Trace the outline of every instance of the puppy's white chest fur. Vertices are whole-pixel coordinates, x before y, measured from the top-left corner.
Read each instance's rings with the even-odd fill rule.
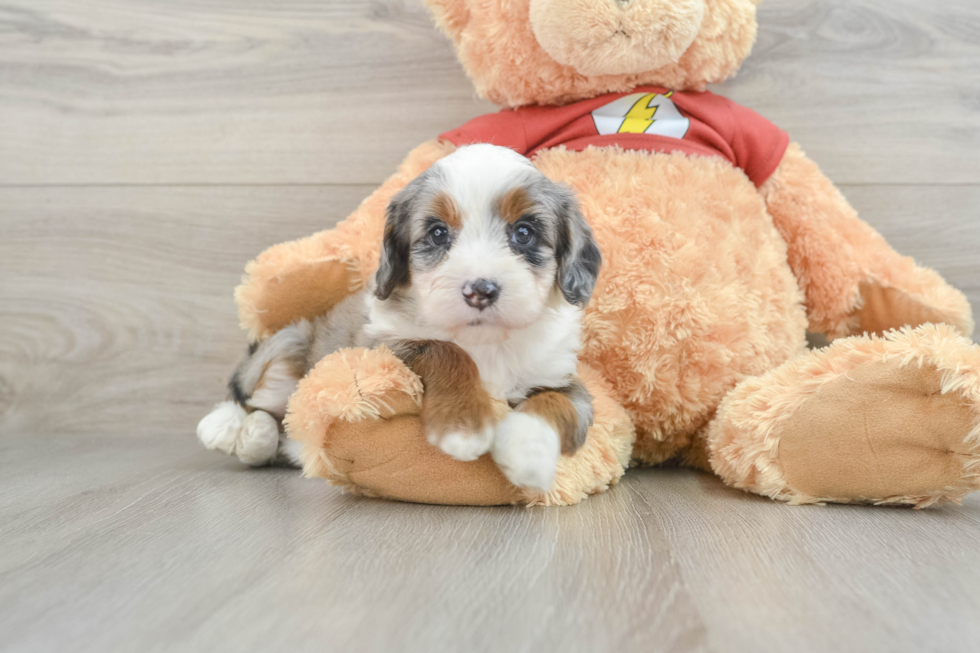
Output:
[[[483,384],[493,396],[515,402],[524,399],[532,388],[558,388],[567,384],[568,377],[575,374],[581,329],[581,309],[565,304],[556,309],[548,308],[541,319],[525,329],[508,332],[506,340],[482,344],[469,333],[454,340],[477,364]]]
[[[368,295],[369,309],[369,321],[365,329],[369,339],[389,342],[399,340],[441,340],[455,343],[466,352],[477,365],[483,385],[492,396],[514,402],[523,400],[531,389],[538,387],[548,388],[563,387],[576,372],[581,330],[581,309],[561,301],[557,307],[547,307],[539,319],[525,328],[504,331],[498,327],[471,326],[454,333],[415,323],[405,313],[391,309],[386,303]]]

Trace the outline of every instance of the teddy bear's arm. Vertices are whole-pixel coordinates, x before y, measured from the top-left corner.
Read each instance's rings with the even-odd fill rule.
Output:
[[[427,442],[420,416],[423,399],[422,381],[391,350],[384,346],[373,349],[342,349],[323,358],[298,385],[285,419],[289,438],[302,443],[304,472],[309,476],[324,478],[355,493],[425,503],[465,505],[535,504],[571,505],[616,483],[628,467],[635,435],[633,423],[602,374],[584,364],[579,366],[578,377],[592,398],[594,424],[576,455],[559,457],[554,485],[549,493],[512,486],[489,455],[470,462],[455,460]]]
[[[363,288],[376,267],[387,205],[394,195],[433,163],[455,150],[455,146],[447,141],[432,140],[419,146],[410,152],[397,171],[366,199],[352,214],[333,229],[322,231],[311,236],[270,247],[247,265],[242,282],[235,292],[241,324],[249,333],[250,340],[260,340],[301,318],[311,318],[324,313],[351,293]]]
[[[787,243],[789,263],[805,293],[810,330],[835,338],[864,332],[879,333],[906,325],[916,326],[927,322],[951,324],[966,335],[972,334],[973,324],[970,307],[964,295],[950,286],[935,271],[916,265],[912,258],[899,256],[873,228],[861,220],[836,187],[803,152],[797,144],[789,147],[776,171],[760,189],[776,227]]]

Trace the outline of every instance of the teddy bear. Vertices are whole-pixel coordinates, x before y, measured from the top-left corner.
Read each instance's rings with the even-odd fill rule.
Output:
[[[677,463],[718,475],[726,485],[793,504],[829,502],[929,506],[958,500],[980,485],[980,348],[968,339],[974,327],[968,301],[934,272],[900,255],[857,215],[834,185],[786,134],[754,112],[704,89],[735,74],[754,46],[758,0],[426,0],[437,24],[451,40],[478,93],[503,108],[415,147],[395,173],[336,228],[272,247],[249,264],[236,296],[241,322],[255,342],[300,319],[321,315],[369,283],[378,263],[386,207],[393,195],[438,159],[471,142],[491,142],[527,155],[540,172],[573,188],[601,249],[604,265],[584,318],[579,374],[595,399],[594,423],[582,448],[561,458],[549,493],[512,486],[487,456],[471,462],[456,461],[425,441],[419,416],[423,384],[387,349],[347,349],[327,356],[300,382],[289,403],[285,426],[290,437],[301,442],[304,473],[363,495],[416,502],[468,505],[570,505],[615,484],[631,464]],[[829,346],[807,350],[806,331],[827,335]]]

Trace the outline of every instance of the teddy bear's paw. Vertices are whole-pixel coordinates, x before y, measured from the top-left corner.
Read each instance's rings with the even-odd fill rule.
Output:
[[[242,425],[247,415],[246,411],[234,401],[225,401],[216,405],[213,410],[200,421],[197,428],[197,436],[206,449],[220,451],[229,455],[235,454]]]
[[[492,453],[492,457],[502,472],[515,486],[548,492],[553,485],[558,458],[560,454],[560,439],[553,427],[538,417],[526,413],[512,412],[497,427]]]
[[[493,425],[473,431],[455,431],[443,434],[437,434],[430,431],[427,435],[428,441],[454,459],[466,462],[475,460],[489,451],[493,443],[494,433]]]

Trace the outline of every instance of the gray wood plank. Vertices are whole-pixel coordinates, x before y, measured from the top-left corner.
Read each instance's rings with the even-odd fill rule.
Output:
[[[932,511],[839,507],[789,507],[726,488],[713,478],[682,470],[631,470],[621,486],[571,509],[447,508],[358,499],[288,469],[243,470],[237,461],[198,449],[192,438],[115,438],[96,435],[5,437],[0,465],[0,633],[0,650],[298,651],[650,651],[803,652],[880,650],[923,653],[968,650],[980,635],[980,551],[976,546],[980,500]]]
[[[13,126],[0,132],[0,183],[354,183],[379,181],[416,145],[491,107],[473,102],[473,92],[445,39],[436,32],[420,2],[336,0],[315,3],[308,0],[225,2],[193,0],[177,4],[151,0],[5,0],[0,9],[0,125]]]
[[[760,30],[756,48],[736,79],[719,88],[723,94],[758,111],[791,134],[837,183],[918,184],[977,183],[980,173],[980,92],[980,70],[974,63],[980,59],[980,4],[969,0],[926,2],[901,0],[764,0],[759,7]]]
[[[130,434],[148,433],[188,434],[212,403],[224,397],[226,379],[245,346],[231,294],[246,261],[269,245],[327,228],[349,213],[372,187],[103,188],[0,188],[4,238],[0,244],[0,432]],[[980,307],[980,222],[974,218],[980,199],[980,187],[856,187],[844,189],[860,212],[903,252],[940,271]]]
[[[648,650],[763,652],[972,650],[980,639],[979,497],[935,511],[824,507],[791,508],[730,490],[713,478],[679,470],[631,470],[620,488],[570,509],[457,509],[355,499],[289,470],[246,470],[234,460],[201,450],[193,436],[194,423],[223,392],[224,380],[244,345],[230,294],[245,261],[270,244],[329,227],[351,210],[417,142],[493,108],[476,100],[448,45],[432,28],[419,0],[181,0],[0,0],[0,556],[0,650],[322,650],[335,651]],[[718,89],[785,127],[828,172],[863,215],[901,251],[940,271],[979,305],[980,107],[980,6],[970,0],[924,3],[907,0],[767,0],[761,4],[759,44],[738,78]]]
[[[202,0],[168,3],[157,0],[5,0],[0,6],[0,161],[1,184],[378,183],[414,145],[494,108],[477,101],[447,42],[432,28],[419,0],[213,2]],[[976,90],[980,85],[980,4],[965,0],[931,3],[901,0],[767,0],[761,4],[758,47],[736,80],[719,90],[763,114],[790,132],[839,183],[980,183],[980,104]]]
[[[948,282],[965,293],[973,306],[976,320],[980,322],[980,204],[980,187],[952,186],[844,186],[841,190],[863,219],[876,228],[898,252],[914,258],[921,264],[939,271]]]
[[[0,430],[36,432],[121,433],[151,431],[184,434],[193,432],[193,426],[210,404],[223,398],[228,372],[245,347],[231,294],[247,261],[267,246],[327,228],[354,209],[371,187],[309,188],[37,188],[0,190],[3,230],[0,251]]]

